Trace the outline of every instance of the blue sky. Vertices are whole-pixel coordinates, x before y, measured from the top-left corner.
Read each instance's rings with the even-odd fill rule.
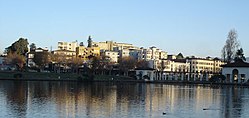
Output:
[[[238,37],[246,56],[249,56],[249,0],[125,0],[121,1],[115,0],[44,0],[37,1],[33,0],[0,0],[0,52],[17,40],[21,37],[28,38],[29,43],[34,43],[39,47],[48,47],[52,46],[55,50],[58,41],[83,41],[86,45],[87,35],[92,35],[94,41],[102,41],[111,40],[119,42],[131,43],[135,45],[144,47],[155,46],[164,50],[171,54],[176,54],[181,52],[185,55],[195,55],[200,57],[213,56],[220,56],[221,49],[225,43],[228,32],[232,29],[236,29],[238,33]]]

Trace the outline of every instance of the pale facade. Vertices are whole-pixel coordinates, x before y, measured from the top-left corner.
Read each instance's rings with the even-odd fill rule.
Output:
[[[136,75],[138,81],[139,80],[143,80],[154,81],[156,77],[155,70],[151,68],[144,68],[146,69],[141,68],[137,68],[136,70],[135,68],[136,73],[137,77]]]
[[[170,72],[189,72],[190,68],[190,63],[183,59],[184,60],[152,60],[148,61],[149,63],[149,67],[161,71],[162,68],[163,70],[163,71],[167,73]]]
[[[100,56],[100,48],[98,47],[91,47],[80,46],[76,47],[76,53],[77,57],[80,57],[81,59],[87,61],[85,60],[89,60],[90,56]]]
[[[221,69],[221,65],[222,65],[226,64],[222,61],[218,59],[210,59],[194,58],[190,58],[186,60],[190,63],[190,72],[193,73],[207,72],[212,73],[220,73],[222,68]]]
[[[240,60],[236,61],[232,63],[227,64],[222,66],[223,67],[222,72],[222,73],[226,78],[226,82],[231,83],[244,83],[248,82],[249,76],[249,63],[245,62],[241,61],[243,60]]]
[[[64,42],[60,41],[59,43],[58,41],[58,50],[63,50],[76,51],[76,46],[77,48],[78,44],[77,42]]]
[[[119,50],[119,58],[120,58],[126,57],[131,56],[129,55],[130,53],[129,49],[121,49],[123,50]]]
[[[65,50],[56,50],[52,51],[52,54],[57,55],[59,55],[62,59],[62,57],[66,59],[71,59],[75,57],[76,57],[76,52],[75,51]]]
[[[118,62],[119,52],[113,51],[105,51],[101,53],[103,54],[102,55],[109,57],[110,61],[116,63]]]
[[[27,56],[27,58],[26,63],[27,61],[26,65],[29,67],[36,66],[35,62],[33,60],[34,56],[36,52],[45,52],[43,51],[48,52],[48,49],[44,48],[46,49],[40,48],[38,48],[33,51],[28,52],[26,56]]]
[[[169,72],[189,72],[190,68],[190,63],[188,62],[184,59],[180,60],[162,60],[162,63],[164,63],[165,67],[164,71]]]
[[[168,58],[167,53],[167,52],[160,50],[159,54],[159,58],[162,59],[167,59]]]
[[[137,48],[131,44],[125,43],[119,43],[111,41],[107,41],[105,42],[93,42],[93,46],[95,47],[99,47],[101,51],[102,50],[107,50],[112,51],[115,50],[113,49],[117,47],[120,49],[118,50],[124,49]]]
[[[149,49],[140,48],[140,52],[138,54],[138,59],[145,60],[156,60],[167,59],[167,52],[163,51],[162,50],[157,48],[153,46],[154,47],[147,48]]]

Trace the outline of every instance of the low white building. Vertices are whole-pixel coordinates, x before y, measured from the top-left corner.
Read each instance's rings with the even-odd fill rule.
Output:
[[[156,76],[156,73],[155,75],[156,70],[151,68],[137,68],[136,70],[135,68],[137,80],[145,80],[154,81]]]
[[[32,67],[36,66],[36,65],[33,60],[34,56],[36,52],[41,52],[45,51],[48,52],[48,49],[44,48],[45,49],[41,48],[38,48],[34,50],[27,53],[27,63],[26,63],[28,67]]]
[[[245,62],[241,60],[236,61],[231,63],[225,64],[227,65],[222,65],[223,69],[222,67],[222,73],[226,78],[226,82],[231,83],[243,83],[248,81],[249,77],[249,63]]]

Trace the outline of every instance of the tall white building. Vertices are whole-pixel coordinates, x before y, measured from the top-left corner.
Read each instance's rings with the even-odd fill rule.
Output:
[[[140,51],[138,55],[138,59],[145,60],[156,60],[167,59],[167,52],[163,51],[162,50],[157,48],[153,46],[154,47],[147,48],[149,49],[140,48],[141,51]]]
[[[112,62],[117,63],[118,62],[119,52],[113,51],[109,51],[105,50],[107,51],[101,52],[101,56],[102,55],[109,57],[111,63]]]
[[[76,51],[76,47],[78,47],[78,43],[76,41],[74,42],[64,42],[60,41],[59,43],[58,41],[58,50],[65,50],[72,51]]]

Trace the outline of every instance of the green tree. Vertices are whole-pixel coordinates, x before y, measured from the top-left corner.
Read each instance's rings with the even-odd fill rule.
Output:
[[[182,53],[179,53],[176,57],[176,59],[184,59],[184,57]]]
[[[50,56],[49,52],[45,51],[41,51],[43,52],[35,52],[33,60],[37,66],[41,69],[44,69],[46,65],[50,62],[50,58],[49,54]]]
[[[92,39],[90,35],[88,38],[88,47],[92,47]]]
[[[10,46],[5,49],[5,51],[7,54],[11,53],[15,53],[19,55],[25,55],[28,51],[28,44],[29,44],[27,39],[23,38],[19,38],[19,40],[15,42]]]
[[[222,52],[222,56],[226,62],[227,61],[229,63],[233,60],[236,54],[236,52],[239,46],[239,43],[237,39],[238,36],[236,31],[237,30],[233,29],[229,31],[227,39],[225,44],[221,52]]]
[[[241,60],[246,61],[246,59],[244,55],[243,49],[241,48],[237,50],[234,60],[236,61]]]
[[[36,45],[33,43],[31,43],[30,46],[30,51],[35,51],[36,49]]]

